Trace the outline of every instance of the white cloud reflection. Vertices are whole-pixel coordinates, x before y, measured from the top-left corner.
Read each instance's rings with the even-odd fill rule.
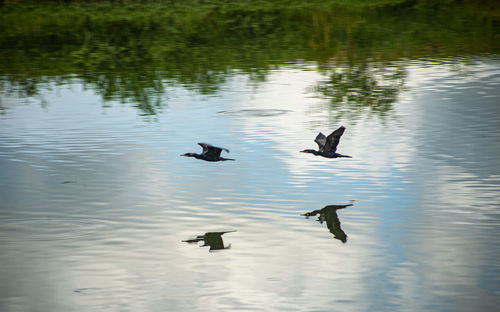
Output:
[[[332,118],[326,102],[305,92],[319,77],[316,72],[287,67],[275,71],[255,90],[241,76],[228,83],[218,97],[192,96],[179,89],[169,93],[168,106],[157,122],[147,123],[138,118],[134,109],[119,105],[104,109],[94,104],[100,100],[89,92],[75,101],[75,90],[45,96],[51,104],[46,111],[32,107],[17,107],[4,121],[1,166],[6,169],[12,157],[25,160],[2,172],[10,184],[2,184],[2,195],[7,199],[1,211],[6,220],[21,212],[29,215],[58,217],[68,215],[101,220],[105,225],[83,237],[58,241],[16,241],[2,232],[2,288],[1,307],[62,308],[71,306],[78,310],[103,309],[218,311],[251,310],[340,310],[351,311],[386,310],[410,311],[437,310],[488,310],[498,304],[498,293],[493,290],[498,281],[497,258],[499,171],[498,153],[499,129],[489,127],[499,112],[488,95],[498,96],[496,89],[487,89],[480,107],[469,105],[469,97],[477,98],[476,90],[499,83],[489,68],[474,67],[460,80],[453,71],[437,66],[418,66],[408,67],[408,92],[401,92],[390,119],[364,118],[353,120]],[[331,160],[300,153],[300,149],[316,147],[313,140],[318,131],[328,132],[343,124],[347,128],[338,150],[354,158]],[[337,213],[348,238],[346,245],[335,239],[326,226],[299,214],[355,199],[355,205]],[[199,151],[198,140],[230,148],[236,162],[215,164],[179,157],[182,152]],[[180,242],[193,235],[234,229],[238,231],[224,236],[224,242],[232,245],[232,249],[211,253],[206,248]],[[286,110],[284,114],[272,116],[218,114],[245,109]],[[14,298],[45,298],[44,303],[23,300]],[[73,107],[68,110],[63,104],[71,98]],[[78,183],[61,184],[62,180],[74,180]]]

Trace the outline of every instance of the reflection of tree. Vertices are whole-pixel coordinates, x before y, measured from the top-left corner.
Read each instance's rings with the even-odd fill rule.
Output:
[[[137,72],[133,75],[125,73],[119,73],[109,71],[101,73],[85,73],[81,78],[83,81],[84,86],[95,86],[96,91],[102,96],[105,101],[110,101],[115,100],[123,103],[130,102],[135,103],[135,106],[145,115],[155,115],[163,105],[161,102],[161,96],[165,93],[165,89],[161,79],[156,79],[154,73],[148,72]]]
[[[351,62],[347,65],[333,68],[326,72],[327,79],[318,82],[312,89],[322,97],[330,100],[330,106],[337,114],[337,118],[347,115],[359,114],[363,112],[384,116],[392,109],[392,105],[397,99],[398,94],[404,87],[406,75],[406,71],[403,65],[361,61],[363,62]]]
[[[326,221],[327,226],[329,230],[334,236],[334,238],[338,239],[344,243],[346,243],[347,239],[346,233],[342,230],[340,221],[337,214],[337,210],[350,206],[354,205],[352,203],[345,205],[330,205],[326,206],[319,210],[315,210],[302,215],[307,218],[318,215],[317,221],[321,223],[321,224]]]
[[[205,95],[216,93],[225,82],[237,73],[247,75],[253,84],[264,81],[269,71],[284,64],[316,62],[323,63],[333,58],[351,62],[325,71],[326,79],[313,87],[315,92],[330,100],[332,108],[339,116],[367,111],[381,115],[388,113],[406,79],[403,67],[359,60],[394,60],[404,58],[414,59],[423,56],[453,56],[498,52],[496,9],[498,1],[488,0],[481,6],[471,5],[471,1],[453,1],[440,4],[434,1],[410,1],[381,0],[377,1],[351,1],[332,7],[328,1],[238,1],[234,2],[220,1],[165,1],[77,1],[58,6],[32,3],[0,6],[0,89],[14,87],[20,95],[32,96],[37,94],[39,85],[45,82],[67,83],[76,77],[82,78],[87,87],[95,90],[107,100],[135,103],[142,114],[155,114],[161,105],[159,99],[165,88],[165,82],[187,87]]]
[[[27,97],[36,96],[39,92],[38,85],[51,80],[41,77],[32,77],[28,78],[24,77],[0,77],[0,89],[7,94],[11,94],[15,95],[19,97]]]
[[[209,246],[210,247],[209,251],[225,249],[229,249],[231,246],[231,244],[227,245],[229,246],[224,246],[222,235],[226,233],[234,232],[236,231],[228,231],[224,232],[208,232],[203,235],[199,235],[192,239],[184,240],[182,241],[184,242],[191,243],[195,243],[201,241],[205,243],[199,247]]]

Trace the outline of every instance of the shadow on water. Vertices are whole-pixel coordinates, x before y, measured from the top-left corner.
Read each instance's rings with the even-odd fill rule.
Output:
[[[347,234],[343,231],[341,227],[341,223],[337,214],[337,210],[345,208],[353,205],[352,203],[344,205],[328,205],[319,210],[315,210],[301,215],[304,216],[308,219],[310,217],[318,216],[316,221],[322,224],[326,221],[326,225],[329,230],[334,236],[334,238],[339,240],[346,244],[347,240]]]
[[[220,1],[188,3],[150,2],[70,2],[63,5],[14,2],[0,6],[0,92],[36,97],[45,83],[65,84],[77,82],[101,95],[105,102],[116,101],[135,106],[142,115],[156,115],[165,105],[169,86],[182,86],[206,95],[217,94],[228,79],[236,75],[246,75],[254,85],[264,81],[271,71],[284,65],[314,62],[325,77],[312,88],[315,94],[330,101],[332,109],[343,115],[347,109],[356,111],[365,110],[382,115],[390,111],[400,89],[404,86],[406,73],[402,66],[387,65],[397,60],[427,57],[477,55],[499,51],[499,44],[496,35],[500,8],[497,1],[483,1],[481,6],[474,5],[474,1],[447,1],[441,4],[433,1],[383,0],[374,2],[364,1],[322,1],[258,2],[246,1],[230,4]]]
[[[201,241],[205,242],[200,247],[210,246],[209,251],[228,249],[231,247],[231,244],[225,246],[222,237],[222,235],[227,233],[236,232],[234,229],[233,231],[217,232],[208,232],[202,235],[199,235],[194,238],[186,240],[183,240],[183,242],[190,243],[196,243]]]

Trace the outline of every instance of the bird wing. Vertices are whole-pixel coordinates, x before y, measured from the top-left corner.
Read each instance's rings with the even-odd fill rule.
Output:
[[[315,139],[315,141],[318,145],[320,152],[324,147],[325,145],[327,140],[326,136],[322,133],[320,132]]]
[[[340,139],[343,134],[345,130],[345,127],[341,126],[336,130],[331,133],[326,139],[326,143],[324,147],[324,151],[327,152],[336,152],[337,146],[339,143]]]
[[[350,204],[340,205],[328,205],[324,207],[321,209],[322,211],[331,210],[337,210],[345,208],[353,205],[351,202]]]
[[[206,235],[208,234],[213,235],[222,235],[227,233],[236,232],[236,230],[230,230],[232,231],[216,232],[208,232],[204,234]]]
[[[216,147],[212,145],[205,143],[198,143],[203,149],[202,155],[206,156],[207,157],[216,157],[214,158],[220,157],[220,155],[223,150],[229,153],[229,150],[224,148]]]

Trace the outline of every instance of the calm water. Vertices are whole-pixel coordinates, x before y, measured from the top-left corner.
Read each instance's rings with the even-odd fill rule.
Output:
[[[195,7],[147,2],[48,5],[0,6],[0,255],[0,311],[7,311],[423,311],[494,311],[500,304],[500,56],[497,1],[455,2],[441,6],[425,1],[376,1],[378,7],[359,5],[328,6],[329,1],[273,8],[269,3],[235,6],[200,2]],[[343,124],[346,128],[337,152],[354,158],[326,159],[298,151],[317,147],[313,140],[320,131],[327,134]],[[212,163],[179,156],[187,152],[201,152],[198,141],[228,148],[233,162]]]
[[[404,84],[388,112],[382,115],[368,108],[333,107],[330,101],[316,92],[314,86],[326,79],[312,64],[295,64],[274,69],[265,82],[254,86],[244,75],[234,74],[214,96],[204,96],[186,86],[169,87],[161,101],[167,105],[155,116],[141,116],[134,106],[104,100],[91,89],[85,88],[77,76],[62,84],[45,83],[40,93],[34,97],[1,96],[4,112],[0,120],[0,245],[0,306],[2,311],[233,311],[237,310],[300,311],[491,311],[500,303],[499,216],[500,200],[500,61],[495,56],[471,59],[443,59],[397,62],[391,65],[405,70]],[[315,148],[314,138],[319,131],[327,132],[343,124],[347,128],[338,149],[353,159],[325,159],[298,152],[304,148]],[[198,142],[208,142],[229,148],[236,162],[210,163],[178,156],[185,152],[199,152]],[[182,242],[211,231],[237,231],[222,235],[225,250]],[[353,205],[329,214],[321,224],[317,216],[300,216],[328,205],[345,205],[353,201]],[[333,235],[340,230],[347,236],[345,244]]]

